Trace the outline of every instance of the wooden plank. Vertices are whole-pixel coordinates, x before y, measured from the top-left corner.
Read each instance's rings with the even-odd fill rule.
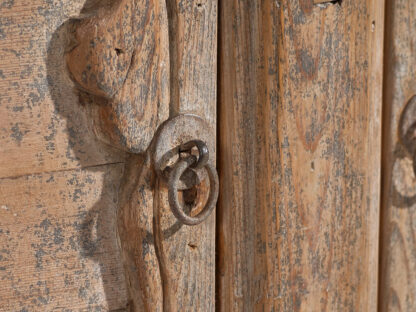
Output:
[[[164,294],[160,271],[161,256],[156,253],[154,233],[154,224],[156,219],[153,214],[155,193],[154,170],[150,162],[152,150],[149,146],[158,127],[169,117],[169,49],[167,7],[164,0],[144,1],[120,0],[118,1],[101,1],[85,4],[79,19],[73,19],[68,25],[68,33],[71,44],[65,55],[69,72],[81,95],[81,101],[88,110],[91,124],[98,138],[135,155],[129,154],[125,173],[120,191],[117,219],[117,232],[126,278],[131,311],[162,311],[164,304]]]
[[[118,2],[98,2],[85,20],[74,22],[74,36],[77,44],[67,55],[68,67],[74,79],[84,92],[100,98],[92,98],[99,112],[94,121],[97,132],[110,134],[110,142],[132,152],[143,152],[150,140],[148,135],[159,123],[166,112],[164,104],[169,102],[164,89],[168,84],[162,68],[170,63],[170,89],[171,95],[170,118],[185,113],[196,114],[208,122],[212,134],[203,133],[198,139],[209,140],[211,163],[215,163],[216,94],[217,40],[217,2],[213,1],[184,3],[180,1],[169,2],[167,9],[163,0],[136,3],[128,0]],[[202,224],[194,227],[184,226],[174,217],[168,203],[166,184],[155,176],[152,146],[145,153],[128,157],[125,175],[120,189],[119,206],[117,217],[119,238],[132,311],[213,311],[215,306],[215,214]],[[129,37],[128,31],[116,27],[130,18],[144,27],[136,38],[138,46],[133,48],[130,41],[124,38]],[[198,187],[198,199],[202,202],[209,189],[206,184]],[[125,48],[120,59],[114,52],[113,40]],[[130,71],[124,71],[125,55],[133,54]],[[165,59],[166,38],[169,33],[170,62]],[[162,141],[177,147],[177,140],[169,141],[171,132]],[[102,59],[102,53],[109,56],[105,65],[95,61]],[[129,140],[131,135],[138,137],[143,136],[145,140]],[[146,109],[145,118],[141,119],[138,111]],[[97,80],[90,78],[99,76],[102,70],[106,71]],[[83,73],[89,71],[88,77],[83,81]],[[138,105],[130,110],[129,104],[134,103]],[[169,17],[169,32],[167,28],[167,17]],[[143,58],[147,66],[140,65]],[[141,104],[154,105],[146,108]],[[86,62],[77,62],[80,57]]]
[[[169,25],[170,62],[171,66],[170,78],[171,98],[171,117],[181,114],[189,113],[198,115],[208,122],[212,134],[211,139],[215,134],[216,125],[217,43],[217,0],[187,1],[176,0],[167,2]],[[179,222],[173,215],[168,204],[166,183],[159,181],[156,198],[159,206],[154,216],[159,223],[156,229],[156,236],[160,259],[161,273],[164,295],[164,311],[215,311],[215,212],[204,222],[196,226],[180,226]],[[210,190],[205,183],[197,188],[198,195],[196,200],[203,202]],[[216,160],[216,150],[210,149],[210,159]],[[200,203],[195,212],[203,207]],[[211,141],[216,142],[215,137]]]
[[[380,0],[343,1],[341,5],[314,6],[311,1],[267,1],[222,1],[220,11],[221,38],[220,75],[220,176],[221,180],[218,239],[218,306],[221,311],[375,311],[377,303],[377,282],[381,128],[381,99],[384,4]]]
[[[65,71],[64,50],[67,45],[64,23],[72,16],[78,16],[84,1],[61,1],[59,5],[51,5],[50,1],[36,0],[28,1],[6,1],[0,8],[0,138],[1,142],[0,153],[0,177],[20,176],[24,174],[75,168],[119,161],[123,155],[97,141],[94,134],[88,130],[89,124],[83,107],[79,105],[78,94]]]
[[[5,178],[0,180],[0,311],[107,311],[126,308],[127,300],[123,270],[116,238],[116,208],[118,187],[124,164],[98,166],[89,169],[29,175],[17,178]]]
[[[386,6],[385,73],[384,94],[383,145],[383,185],[381,234],[381,274],[379,303],[380,311],[415,311],[416,307],[416,203],[415,190],[416,182],[412,167],[413,163],[411,154],[412,144],[407,143],[400,137],[400,133],[407,132],[415,122],[416,94],[415,78],[416,74],[416,64],[414,48],[416,41],[413,34],[416,30],[416,3],[412,1],[399,0],[393,1],[388,0]],[[401,123],[402,116],[405,122]]]
[[[170,81],[171,79],[171,115],[173,116],[186,113],[197,114],[208,122],[214,130],[216,127],[216,121],[217,117],[216,112],[217,107],[216,103],[217,81],[217,46],[218,0],[211,1],[205,0],[194,2],[187,2],[176,0],[167,2],[168,9],[170,46],[171,68]]]

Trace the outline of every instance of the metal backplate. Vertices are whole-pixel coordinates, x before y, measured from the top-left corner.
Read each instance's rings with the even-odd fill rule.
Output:
[[[179,147],[183,144],[191,140],[201,140],[205,142],[208,148],[210,156],[208,163],[215,165],[215,136],[208,123],[198,116],[189,114],[184,115],[180,115],[169,120],[162,124],[156,135],[153,157],[155,168],[159,176],[165,178],[166,169],[168,170],[177,160],[179,156]],[[205,170],[199,170],[195,177],[201,181],[208,177]],[[187,189],[186,181],[182,181],[179,189]]]

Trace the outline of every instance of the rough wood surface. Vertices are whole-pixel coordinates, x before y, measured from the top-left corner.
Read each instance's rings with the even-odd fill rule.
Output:
[[[83,107],[79,105],[78,95],[65,70],[64,50],[66,46],[66,23],[70,17],[77,17],[84,4],[84,0],[70,1],[53,1],[36,0],[18,1],[3,1],[0,6],[0,138],[0,177],[18,176],[38,172],[53,171],[116,162],[123,160],[123,155],[97,141],[93,133],[88,130],[88,120]]]
[[[192,226],[183,225],[173,214],[169,205],[167,183],[159,173],[156,183],[156,191],[154,204],[155,232],[156,247],[160,261],[160,270],[163,283],[164,300],[163,305],[165,311],[213,311],[215,307],[214,289],[215,275],[215,240],[214,236],[215,226],[215,213],[213,213],[202,223]],[[156,164],[161,162],[157,160],[182,143],[186,143],[193,139],[199,139],[206,143],[210,156],[209,161],[210,165],[215,165],[215,136],[205,121],[192,115],[182,115],[168,121],[163,125],[158,137],[153,155]],[[200,213],[207,202],[209,194],[214,187],[207,180],[202,177],[202,181],[191,190],[179,192],[180,205],[193,217]]]
[[[119,245],[121,251],[131,306],[131,311],[137,312],[142,311],[163,311],[163,283],[160,271],[160,259],[158,256],[155,244],[155,231],[154,204],[155,180],[150,156],[148,153],[143,155],[131,155],[128,159],[120,190],[118,214],[117,215]]]
[[[118,231],[132,307],[134,311],[170,311],[195,310],[212,311],[214,307],[215,238],[214,215],[203,225],[195,227],[179,226],[168,205],[166,186],[155,177],[151,160],[152,146],[144,153],[156,128],[166,116],[169,97],[167,85],[171,82],[172,103],[170,109],[171,117],[187,112],[196,114],[206,119],[214,131],[216,123],[216,15],[217,9],[216,2],[197,3],[169,2],[169,32],[167,26],[165,1],[138,2],[126,1],[108,2],[102,1],[88,9],[92,13],[71,24],[72,38],[67,56],[68,68],[82,94],[87,93],[82,99],[87,107],[93,107],[95,111],[91,115],[95,124],[94,129],[99,138],[131,152],[143,154],[129,157],[120,193],[120,206],[118,216]],[[169,59],[165,61],[168,33],[170,53],[170,73],[173,78],[169,81],[163,72],[169,64]],[[136,30],[118,26],[140,21],[140,28]],[[206,186],[199,189],[200,197],[208,191]],[[128,32],[138,33],[137,38],[129,39]],[[215,160],[215,149],[210,150],[211,157]],[[132,3],[136,5],[135,9],[130,8]]]
[[[73,19],[69,25],[69,37],[66,58],[69,71],[78,88],[82,90],[82,101],[89,112],[93,129],[99,139],[129,152],[140,153],[145,152],[160,124],[168,118],[169,108],[169,50],[167,16],[165,0],[140,1],[126,0],[106,1],[94,1],[91,5],[86,3],[79,19]]]
[[[67,28],[69,37],[66,56],[68,70],[80,93],[80,100],[87,109],[89,118],[88,122],[99,139],[128,152],[142,154],[129,156],[120,192],[120,198],[117,216],[118,241],[124,267],[131,311],[160,311],[163,304],[162,284],[153,236],[153,193],[154,183],[152,168],[147,150],[158,126],[169,117],[169,63],[167,11],[164,0],[144,1],[119,0],[117,1],[94,1],[85,4],[79,18],[71,20]]]
[[[216,125],[216,79],[217,57],[217,0],[189,1],[174,0],[167,2],[168,9],[171,76],[171,95],[170,118],[178,114],[191,113],[195,114],[206,120],[211,128],[211,133],[215,133]],[[164,311],[214,311],[215,307],[215,211],[208,219],[198,226],[181,226],[173,215],[168,206],[166,185],[158,178],[156,188],[155,217],[158,221],[156,229],[156,237],[161,266],[164,296]],[[207,185],[200,185],[198,189],[198,200],[202,201],[208,190]],[[216,155],[215,150],[210,149],[210,157],[215,163]],[[216,142],[215,138],[211,138],[210,142]],[[194,210],[198,212],[198,207]]]
[[[415,1],[399,0],[394,1],[388,0],[386,7],[385,72],[384,94],[383,147],[383,179],[381,245],[381,275],[379,303],[380,311],[416,311],[416,180],[412,167],[413,163],[411,150],[416,148],[414,142],[410,144],[404,140],[402,134],[414,136],[409,130],[414,129],[416,118],[416,86],[415,82],[416,72],[415,48],[416,40],[414,34],[416,30],[416,5]]]
[[[286,0],[282,1],[222,1],[220,9],[221,48],[220,65],[220,174],[221,180],[218,239],[218,307],[220,311],[375,311],[377,303],[377,282],[381,128],[381,99],[383,24],[383,0],[344,1],[323,6],[313,5],[311,1]]]
[[[215,248],[213,236],[208,236],[213,230],[213,216],[199,226],[192,227],[184,226],[173,215],[168,203],[168,192],[165,180],[156,174],[154,166],[158,163],[157,156],[165,156],[166,152],[178,147],[179,141],[185,142],[192,137],[193,123],[188,121],[182,115],[178,119],[170,120],[162,126],[167,130],[158,132],[156,144],[159,148],[153,145],[145,155],[132,155],[128,160],[119,199],[118,228],[125,269],[127,276],[133,311],[213,311],[215,304],[214,294]],[[210,186],[202,182],[197,188],[196,200],[198,205],[192,209],[191,214],[198,213],[206,202]],[[210,154],[215,155],[214,142],[216,138],[207,131],[196,137],[204,140],[210,147]],[[182,206],[184,196],[181,191]],[[212,158],[211,163],[216,161]]]
[[[127,308],[127,297],[121,259],[117,246],[115,217],[118,185],[122,175],[124,154],[107,145],[100,143],[88,128],[89,121],[86,109],[79,104],[78,94],[67,73],[64,55],[68,37],[67,32],[70,18],[78,17],[86,1],[54,1],[33,0],[29,1],[6,1],[0,4],[0,175],[0,268],[0,311],[109,311]]]
[[[127,300],[123,270],[115,235],[118,188],[124,165],[120,164],[98,166],[87,169],[29,175],[17,178],[5,178],[0,180],[0,311],[109,311],[126,308]]]
[[[168,9],[169,25],[171,71],[170,75],[171,85],[171,117],[181,113],[194,113],[206,120],[212,128],[216,129],[216,121],[217,59],[217,46],[218,0],[207,0],[191,1],[167,0]]]

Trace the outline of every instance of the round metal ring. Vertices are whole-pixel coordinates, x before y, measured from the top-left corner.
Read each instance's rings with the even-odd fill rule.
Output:
[[[186,214],[185,213],[179,202],[178,193],[178,183],[181,176],[187,168],[191,166],[194,160],[186,158],[178,161],[175,165],[170,173],[168,183],[168,194],[169,204],[172,212],[179,221],[187,225],[197,225],[207,219],[215,207],[218,198],[219,186],[219,182],[218,175],[215,168],[211,164],[206,164],[204,167],[208,174],[210,186],[210,191],[207,203],[200,213],[196,216],[192,217]]]
[[[209,151],[207,146],[205,142],[201,140],[192,140],[188,142],[181,145],[179,149],[180,152],[190,152],[193,147],[197,147],[199,155],[198,158],[197,162],[189,166],[192,168],[197,169],[201,169],[208,163],[209,157]]]

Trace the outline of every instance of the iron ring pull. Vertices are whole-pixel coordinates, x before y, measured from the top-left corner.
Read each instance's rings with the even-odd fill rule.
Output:
[[[196,169],[202,169],[207,163],[209,159],[209,151],[207,146],[205,142],[201,140],[192,140],[188,142],[183,144],[179,147],[179,152],[181,153],[186,152],[191,154],[192,148],[195,147],[198,149],[198,160],[190,165],[191,168]]]
[[[206,204],[200,213],[194,217],[187,215],[184,211],[179,202],[178,193],[178,185],[180,178],[185,171],[189,168],[195,167],[198,162],[197,161],[195,155],[179,160],[173,167],[169,175],[168,184],[168,197],[170,209],[177,219],[184,224],[192,226],[200,224],[207,219],[214,209],[218,198],[219,188],[219,179],[215,168],[210,164],[206,162],[203,167],[207,172],[209,179],[210,187],[209,196]]]

